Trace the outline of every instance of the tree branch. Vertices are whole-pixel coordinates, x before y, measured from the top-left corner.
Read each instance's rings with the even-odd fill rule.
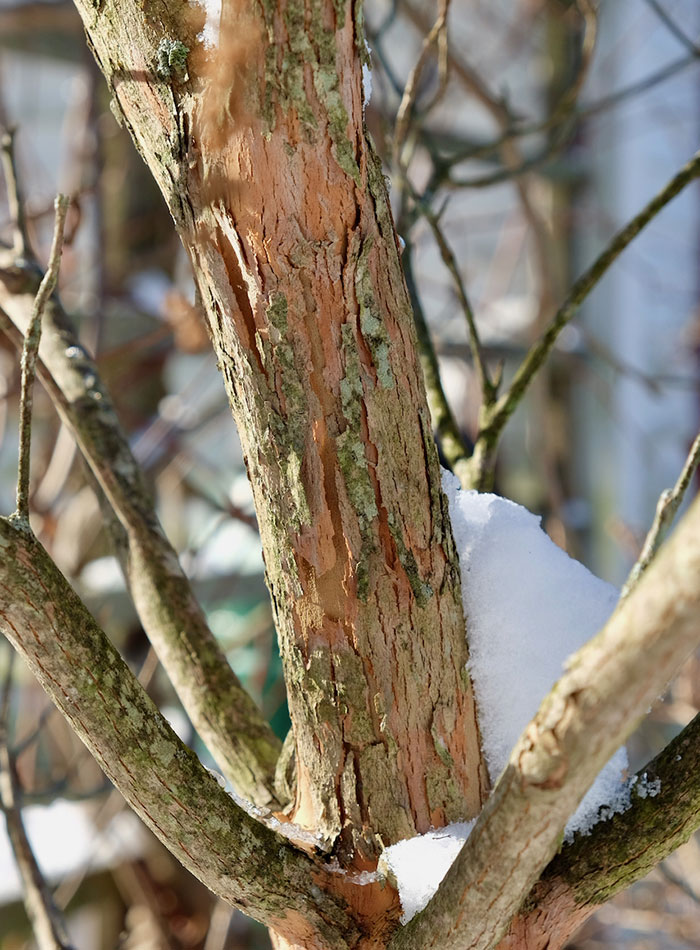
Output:
[[[625,600],[653,559],[663,539],[666,530],[672,522],[681,504],[686,491],[695,471],[700,463],[700,433],[694,441],[677,481],[673,489],[663,491],[658,499],[654,520],[644,542],[639,558],[631,570],[628,578],[621,592],[620,599]]]
[[[359,933],[340,903],[325,892],[333,878],[322,866],[250,816],[232,800],[175,734],[35,537],[19,523],[0,518],[0,625],[76,732],[135,811],[185,867],[217,895],[297,943],[320,941],[329,947],[346,948],[356,941]]]
[[[23,901],[39,950],[71,950],[65,924],[55,905],[37,862],[25,829],[21,811],[21,790],[14,757],[9,747],[8,722],[13,660],[16,655],[9,647],[10,659],[0,703],[0,805],[5,818],[9,840],[22,883]]]
[[[698,499],[630,597],[618,608],[600,634],[569,660],[567,670],[545,700],[516,745],[508,763],[467,842],[427,908],[398,933],[390,945],[391,950],[411,950],[439,945],[444,950],[468,947],[472,950],[488,950],[495,945],[556,849],[566,822],[606,761],[632,731],[700,637],[700,503]]]
[[[426,387],[433,426],[436,432],[444,457],[453,473],[457,476],[464,487],[470,487],[462,480],[467,478],[469,473],[468,461],[470,454],[470,449],[463,438],[446,397],[442,383],[438,361],[422,306],[415,283],[412,266],[412,244],[407,240],[402,259],[405,279],[411,301],[417,336],[417,344]]]
[[[698,152],[668,183],[624,228],[620,230],[594,262],[575,282],[542,336],[529,350],[506,390],[484,414],[484,420],[477,438],[471,462],[476,474],[489,470],[489,461],[494,455],[502,432],[508,420],[517,407],[540,367],[551,351],[561,330],[570,322],[586,298],[620,255],[649,222],[675,197],[691,182],[700,176],[700,152]],[[477,477],[474,487],[482,487]]]
[[[19,449],[16,500],[16,517],[28,523],[29,515],[29,492],[31,431],[35,369],[41,337],[43,312],[57,285],[63,242],[64,227],[69,200],[65,195],[58,195],[55,201],[55,225],[47,270],[42,279],[35,297],[22,349],[19,427]]]
[[[666,748],[637,773],[637,780],[632,790],[631,805],[627,810],[595,825],[589,836],[578,835],[551,861],[511,925],[507,936],[499,945],[498,950],[515,950],[524,946],[531,950],[557,950],[566,945],[573,932],[600,906],[644,876],[656,865],[688,840],[700,825],[700,713]],[[657,792],[653,797],[647,793],[651,783]]]
[[[46,309],[40,354],[55,383],[50,392],[64,423],[70,427],[90,467],[125,530],[128,550],[126,577],[133,600],[142,623],[195,728],[238,793],[260,807],[275,807],[274,769],[281,744],[235,675],[209,628],[189,582],[158,521],[141,472],[121,427],[96,365],[82,345],[58,299],[53,298]],[[39,277],[35,263],[17,260],[12,251],[0,249],[0,306],[23,333],[29,322],[34,289]]]

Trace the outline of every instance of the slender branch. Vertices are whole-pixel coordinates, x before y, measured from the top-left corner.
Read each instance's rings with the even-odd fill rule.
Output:
[[[401,167],[401,152],[409,131],[411,118],[417,95],[419,83],[433,46],[437,43],[439,47],[441,59],[446,55],[446,40],[447,18],[450,0],[439,0],[438,15],[431,29],[424,39],[418,59],[408,77],[396,117],[393,148],[394,161],[397,167]],[[445,68],[441,66],[441,91],[444,87],[446,73]]]
[[[622,589],[620,599],[625,599],[634,588],[658,551],[666,531],[674,519],[695,471],[700,463],[700,433],[694,441],[686,459],[683,468],[673,489],[664,490],[659,497],[653,522],[644,542],[641,552]]]
[[[557,117],[555,121],[549,116],[543,120],[526,123],[522,122],[514,124],[511,120],[503,132],[492,141],[459,149],[441,161],[451,166],[470,159],[485,158],[501,150],[504,144],[517,138],[536,135],[562,124],[569,125],[566,137],[587,119],[603,113],[667,81],[698,61],[700,57],[700,50],[686,55],[655,71],[646,77],[599,99],[579,106],[576,110]],[[508,168],[501,168],[482,178],[465,182],[465,187],[482,187],[509,178]],[[551,153],[545,152],[527,160],[530,168],[542,163]],[[518,167],[516,175],[529,169]],[[563,144],[563,138],[559,136],[556,140],[559,145]],[[459,181],[452,184],[462,185]]]
[[[335,879],[322,866],[248,815],[220,786],[173,731],[36,538],[21,523],[0,518],[0,625],[13,646],[22,654],[35,676],[130,805],[183,865],[218,896],[288,937],[293,944],[307,942],[346,950],[359,936],[342,903],[326,893]]]
[[[468,947],[472,950],[490,950],[497,942],[557,848],[565,823],[606,761],[632,731],[680,665],[700,639],[700,499],[692,507],[633,593],[616,611],[600,633],[568,661],[566,672],[541,704],[540,709],[515,746],[508,763],[466,843],[431,902],[390,943],[391,950],[414,950],[437,946],[445,950]]]
[[[470,449],[463,438],[446,397],[442,383],[438,361],[420,299],[418,295],[413,273],[412,260],[413,247],[407,240],[402,259],[405,279],[411,302],[417,334],[418,350],[424,377],[433,426],[436,432],[444,457],[453,473],[462,481],[468,474],[468,461],[470,454]],[[463,487],[468,487],[463,481]]]
[[[497,393],[497,388],[491,378],[485,358],[473,310],[465,289],[463,281],[453,252],[443,232],[439,222],[439,218],[426,203],[420,201],[417,196],[413,196],[419,201],[420,209],[428,222],[438,246],[442,259],[452,278],[467,325],[471,352],[482,394],[482,405],[487,408],[493,403]]]
[[[70,427],[106,498],[120,520],[127,545],[119,545],[119,553],[136,611],[196,729],[238,794],[263,808],[279,806],[273,791],[275,766],[281,744],[231,669],[208,624],[175,553],[163,533],[137,463],[120,426],[110,398],[101,381],[97,366],[82,346],[69,319],[56,299],[48,301],[41,351],[57,384],[50,392],[65,423]],[[31,323],[30,296],[36,287],[38,267],[28,247],[19,259],[14,248],[0,251],[0,305],[23,333]],[[7,178],[12,206],[23,206],[15,172]]]
[[[21,789],[14,758],[10,750],[8,728],[13,660],[16,655],[9,647],[10,659],[0,702],[0,806],[4,814],[9,840],[21,880],[23,899],[39,950],[71,950],[65,924],[53,901],[51,894],[38,865],[25,829],[21,811]]]
[[[27,232],[23,198],[18,178],[14,144],[15,130],[7,129],[2,134],[0,142],[0,157],[5,178],[8,201],[8,207],[13,229],[13,248],[17,256],[27,257],[30,252],[30,247]]]
[[[646,0],[647,4],[675,38],[690,52],[695,56],[700,56],[700,46],[691,40],[689,36],[685,33],[669,14],[658,0]]]
[[[561,330],[570,322],[586,298],[620,255],[651,220],[691,182],[700,176],[700,152],[698,152],[638,214],[622,229],[618,232],[594,262],[575,282],[542,336],[529,350],[506,390],[484,415],[484,421],[476,441],[472,462],[472,486],[479,488],[489,473],[499,440],[506,423],[517,407],[540,367],[551,351]]]
[[[96,365],[81,344],[72,323],[56,298],[48,301],[40,350],[49,371],[40,364],[40,375],[64,423],[70,428],[105,497],[121,523],[118,527],[106,519],[121,562],[136,610],[190,719],[216,761],[239,795],[261,808],[279,807],[273,790],[275,767],[281,744],[230,667],[208,624],[187,578],[158,521],[140,469],[121,427]],[[0,250],[0,326],[17,346],[30,322],[33,296],[41,273],[28,245],[19,259],[14,248]],[[17,177],[14,172],[7,179],[12,205],[22,206]]]
[[[29,509],[30,450],[34,376],[41,336],[43,314],[49,299],[53,293],[57,284],[62,250],[65,221],[69,200],[66,195],[58,195],[55,200],[55,224],[48,266],[37,291],[25,336],[21,359],[21,376],[19,430],[19,452],[15,516],[28,522]]]
[[[236,677],[206,621],[189,582],[158,521],[141,473],[95,363],[81,345],[68,317],[56,299],[51,301],[44,319],[45,328],[40,351],[46,367],[39,373],[64,423],[69,426],[100,487],[123,526],[117,548],[134,604],[144,627],[194,726],[237,793],[260,807],[275,807],[274,769],[281,744]],[[26,327],[34,271],[14,268],[11,256],[0,253],[0,306],[16,329]],[[0,312],[0,325],[16,343],[17,333],[9,329]]]

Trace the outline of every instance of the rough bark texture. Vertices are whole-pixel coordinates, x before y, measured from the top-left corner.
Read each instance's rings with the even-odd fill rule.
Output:
[[[122,113],[161,187],[192,259],[244,449],[260,522],[268,579],[280,636],[297,749],[296,821],[315,830],[341,853],[353,852],[358,868],[374,862],[378,846],[478,812],[486,790],[471,688],[465,672],[466,653],[458,571],[420,371],[414,352],[414,331],[381,169],[363,130],[361,64],[365,52],[359,4],[343,0],[294,0],[250,6],[225,2],[219,46],[207,55],[194,36],[201,25],[183,5],[78,2],[90,39]]]

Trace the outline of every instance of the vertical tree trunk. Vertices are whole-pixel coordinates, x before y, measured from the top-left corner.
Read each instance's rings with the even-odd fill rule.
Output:
[[[414,331],[381,167],[363,130],[362,60],[366,56],[359,4],[349,0],[265,1],[255,8],[225,0],[218,46],[206,51],[195,37],[200,25],[185,5],[107,1],[99,7],[77,0],[98,59],[144,158],[158,180],[192,260],[244,451],[259,518],[268,579],[281,643],[297,752],[297,789],[292,816],[360,868],[374,865],[378,846],[478,812],[487,787],[468,675],[458,569],[414,342]]]

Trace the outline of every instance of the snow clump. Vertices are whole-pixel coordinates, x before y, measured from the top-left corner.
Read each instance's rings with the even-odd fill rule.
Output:
[[[390,877],[398,890],[403,911],[401,922],[406,924],[427,905],[467,839],[475,823],[474,821],[451,824],[444,828],[402,841],[384,850],[378,868]]]
[[[515,503],[494,495],[461,490],[457,477],[445,471],[443,478],[461,570],[463,600],[470,647],[469,668],[476,696],[484,753],[492,784],[496,782],[518,738],[537,711],[543,698],[563,673],[566,660],[604,626],[618,601],[618,590],[593,575],[550,540],[540,526],[540,518]],[[395,881],[402,904],[404,924],[426,906],[461,849],[475,821],[451,825],[398,843],[384,850],[379,867]],[[575,832],[589,833],[594,824],[628,808],[632,791],[643,797],[659,794],[659,780],[624,781],[628,763],[625,747],[618,750],[599,774],[565,829],[569,841]]]

